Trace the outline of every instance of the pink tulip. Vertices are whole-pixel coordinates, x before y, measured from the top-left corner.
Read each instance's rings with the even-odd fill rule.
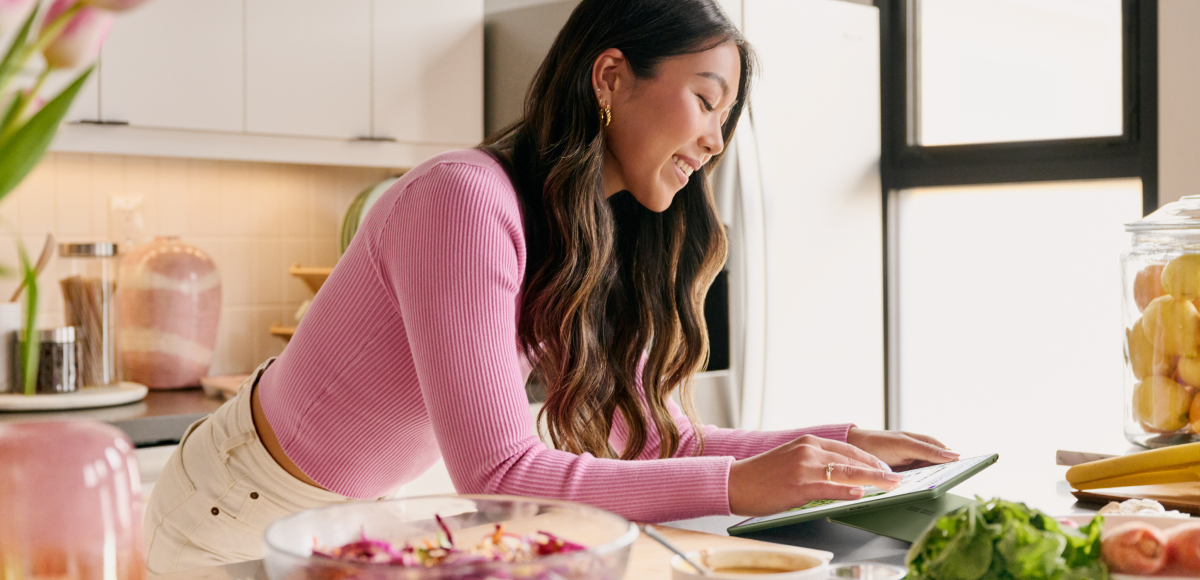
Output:
[[[44,55],[49,68],[72,68],[92,62],[97,58],[101,46],[113,23],[114,18],[113,13],[84,5],[71,19],[58,37],[45,48]],[[47,26],[79,0],[55,0],[44,19],[44,26]]]
[[[37,0],[0,0],[0,34],[6,33],[19,27],[29,15]]]
[[[136,7],[146,2],[148,0],[85,0],[85,3],[96,8],[117,12],[125,11]]]

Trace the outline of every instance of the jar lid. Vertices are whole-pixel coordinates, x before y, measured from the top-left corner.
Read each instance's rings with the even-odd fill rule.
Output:
[[[43,343],[54,343],[59,344],[72,343],[76,342],[77,334],[77,329],[73,326],[67,326],[55,328],[43,329],[37,330],[39,341]],[[26,340],[26,334],[24,328],[19,331],[19,340],[23,342]]]
[[[1137,221],[1125,224],[1126,231],[1134,232],[1164,230],[1200,229],[1200,195],[1184,196],[1175,202],[1169,203],[1152,213]]]
[[[59,245],[59,249],[60,257],[111,257],[117,255],[117,244],[110,242],[93,242],[91,243],[65,243]]]

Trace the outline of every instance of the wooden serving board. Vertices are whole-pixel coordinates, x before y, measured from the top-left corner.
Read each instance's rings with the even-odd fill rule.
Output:
[[[779,550],[791,550],[804,551],[815,555],[824,554],[828,558],[833,557],[829,553],[743,538],[717,535],[662,526],[652,526],[660,535],[685,552],[694,550],[739,548],[746,549],[764,548]],[[670,580],[671,576],[670,559],[674,554],[646,535],[642,533],[632,546],[630,557],[624,580]]]
[[[1168,510],[1176,510],[1194,515],[1200,516],[1200,482],[1167,484],[1117,488],[1100,489],[1084,491],[1072,491],[1073,495],[1080,501],[1092,503],[1106,504],[1111,501],[1121,502],[1130,499],[1150,499],[1158,501]]]

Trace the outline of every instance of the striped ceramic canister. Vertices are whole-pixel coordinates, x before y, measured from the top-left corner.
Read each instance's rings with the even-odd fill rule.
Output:
[[[201,377],[206,376],[213,357],[221,302],[221,282],[216,266],[208,254],[173,237],[159,237],[127,254],[122,260],[118,288],[118,298],[121,310],[120,351],[124,379],[161,389],[197,386]]]

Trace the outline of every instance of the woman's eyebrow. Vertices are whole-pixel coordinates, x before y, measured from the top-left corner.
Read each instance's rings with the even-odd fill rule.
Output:
[[[697,76],[701,76],[712,80],[718,83],[721,87],[723,91],[723,94],[728,94],[729,90],[728,85],[724,77],[719,74],[711,72],[701,72],[696,74]]]

